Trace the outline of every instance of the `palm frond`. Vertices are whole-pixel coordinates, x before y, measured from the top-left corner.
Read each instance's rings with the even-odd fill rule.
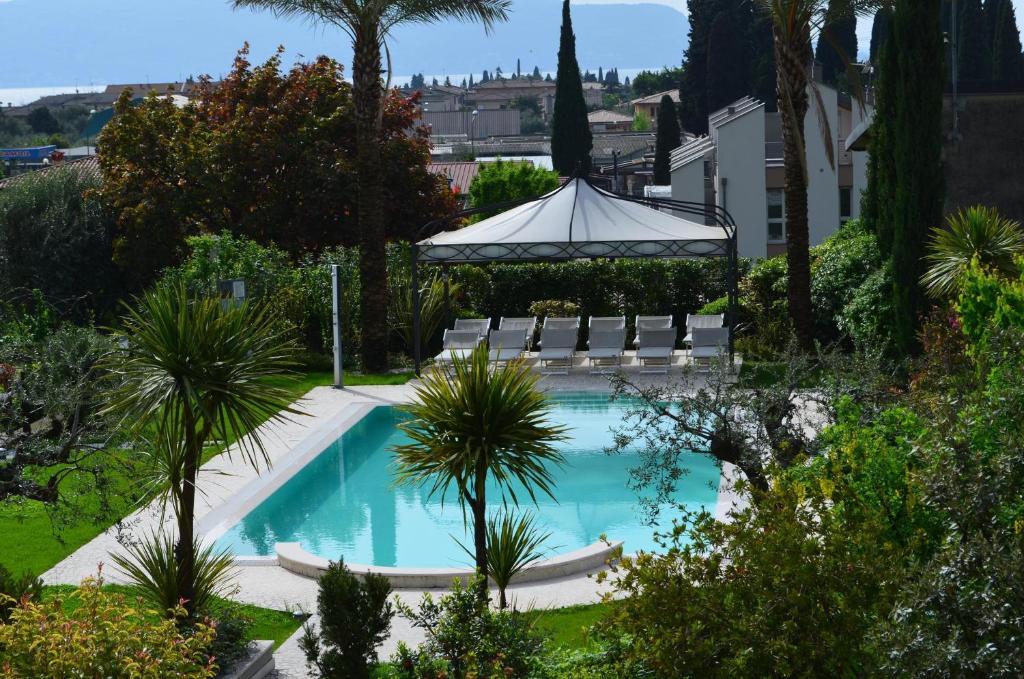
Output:
[[[965,272],[975,260],[986,269],[1002,274],[1009,275],[1017,273],[1016,259],[1024,255],[1024,231],[1019,223],[1003,217],[995,209],[982,206],[973,206],[948,216],[946,227],[934,227],[926,258],[929,268],[920,280],[930,295],[938,298],[955,296],[959,292]]]

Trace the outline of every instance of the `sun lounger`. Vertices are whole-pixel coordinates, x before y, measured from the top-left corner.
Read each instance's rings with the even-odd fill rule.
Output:
[[[623,322],[623,327],[611,330],[591,329],[588,344],[588,357],[592,374],[603,374],[612,371],[616,368],[620,367],[626,339],[626,330]]]
[[[549,328],[542,328],[541,337],[541,349],[539,355],[539,360],[543,374],[568,374],[571,367],[578,338],[578,328]]]
[[[640,365],[640,372],[650,373],[654,372],[667,373],[671,364],[671,359],[678,333],[675,327],[666,328],[644,329],[638,334],[637,343],[637,355]]]
[[[724,325],[724,314],[702,315],[696,315],[688,314],[686,320],[686,334],[683,340],[684,344],[692,342],[692,332],[694,328],[722,328]]]
[[[469,330],[475,330],[480,338],[483,339],[487,337],[490,330],[491,322],[490,318],[484,319],[456,319],[454,323],[454,330],[458,331]]]
[[[454,355],[464,359],[468,357],[476,347],[480,344],[481,339],[474,328],[469,330],[445,330],[443,341],[443,349],[435,358],[436,361],[444,363],[452,362]]]
[[[495,362],[507,362],[520,357],[524,351],[522,329],[506,329],[504,330],[491,330],[488,338],[489,354],[489,360]]]
[[[728,353],[729,329],[725,327],[708,328],[694,327],[692,335],[692,342],[691,357],[695,363],[709,364],[715,359]]]
[[[580,325],[580,317],[567,317],[563,318],[557,317],[545,317],[542,329],[541,337],[538,343],[538,347],[543,347],[544,330],[569,329],[578,332]]]
[[[589,331],[592,333],[596,331],[614,330],[625,329],[625,316],[613,317],[593,317],[592,315],[589,319]]]
[[[499,330],[519,330],[523,332],[524,336],[524,349],[528,351],[533,341],[533,335],[537,325],[537,317],[501,317],[499,324]]]
[[[634,340],[634,346],[639,346],[639,335],[642,330],[655,329],[665,329],[673,327],[673,315],[659,316],[645,316],[637,315],[635,319],[635,327],[636,337]]]

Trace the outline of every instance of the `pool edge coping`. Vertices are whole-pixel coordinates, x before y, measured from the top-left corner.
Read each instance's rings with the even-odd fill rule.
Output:
[[[599,542],[532,564],[521,571],[515,578],[517,583],[545,581],[587,572],[604,567],[621,556],[623,541]],[[347,569],[357,576],[371,574],[382,575],[394,588],[448,588],[456,578],[466,583],[475,575],[475,569],[467,568],[387,567],[360,564],[346,564]],[[286,570],[310,578],[319,578],[327,569],[331,560],[312,554],[295,542],[277,542],[275,548],[277,564]]]

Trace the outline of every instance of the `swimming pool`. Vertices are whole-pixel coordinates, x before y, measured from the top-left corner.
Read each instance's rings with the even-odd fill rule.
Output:
[[[395,567],[466,567],[472,561],[455,540],[472,545],[454,492],[444,497],[429,497],[426,488],[393,485],[392,447],[407,440],[396,426],[402,416],[397,408],[378,405],[215,541],[238,557],[272,556],[277,542],[298,542],[309,553],[328,559],[343,557],[347,563]],[[629,469],[638,462],[635,454],[607,455],[603,449],[612,443],[611,427],[620,423],[627,405],[620,401],[610,402],[604,394],[575,393],[554,395],[551,420],[570,426],[570,439],[558,445],[568,464],[554,471],[556,500],[538,494],[538,506],[523,501],[524,493],[517,493],[524,508],[534,512],[541,529],[552,534],[546,544],[553,556],[593,544],[603,533],[613,540],[623,540],[626,553],[654,549],[653,527],[645,523],[634,492],[628,488]],[[714,509],[720,469],[708,456],[686,452],[688,473],[679,483],[676,500],[693,509],[701,505]],[[666,506],[658,519],[665,528],[677,510]],[[488,488],[491,510],[499,508],[494,489]]]

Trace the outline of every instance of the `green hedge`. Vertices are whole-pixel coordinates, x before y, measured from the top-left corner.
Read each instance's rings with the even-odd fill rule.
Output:
[[[695,313],[708,302],[727,293],[727,265],[725,259],[681,260],[620,259],[616,260],[582,260],[550,264],[492,264],[484,266],[461,266],[453,268],[453,279],[461,282],[464,292],[463,306],[480,315],[497,319],[503,316],[527,316],[531,303],[547,299],[566,300],[579,305],[581,317],[626,315],[630,327],[636,315],[673,315],[680,326],[688,313]]]

